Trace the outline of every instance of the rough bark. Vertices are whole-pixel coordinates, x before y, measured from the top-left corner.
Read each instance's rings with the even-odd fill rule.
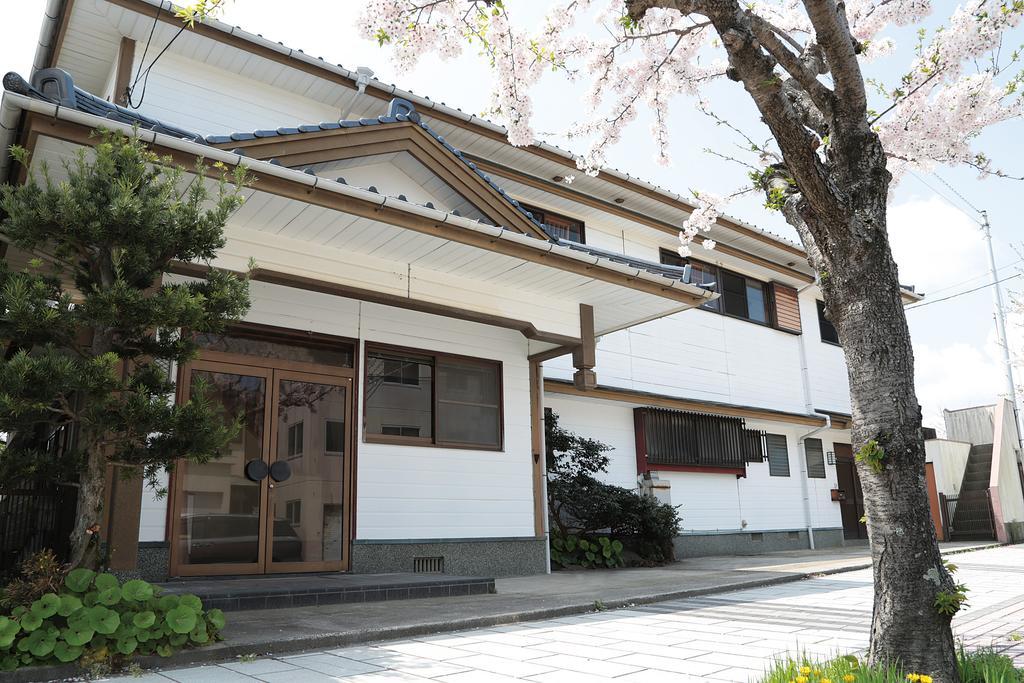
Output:
[[[909,672],[924,673],[943,683],[959,681],[949,617],[936,610],[936,596],[954,590],[954,582],[942,563],[931,519],[926,489],[920,408],[915,393],[912,348],[886,229],[886,205],[890,179],[881,142],[868,124],[865,89],[843,5],[832,0],[805,0],[806,12],[815,29],[814,42],[808,42],[799,56],[788,49],[789,40],[776,40],[775,29],[732,0],[626,0],[631,17],[638,20],[651,7],[663,7],[708,17],[718,33],[729,58],[730,72],[751,97],[779,147],[785,162],[766,175],[763,189],[785,198],[782,209],[787,221],[797,229],[806,248],[809,262],[819,275],[827,313],[837,330],[847,359],[853,422],[852,439],[857,453],[873,442],[883,455],[875,466],[858,459],[857,468],[863,485],[875,584],[870,656],[874,663],[899,663]],[[831,73],[834,90],[817,81],[817,72]],[[821,147],[824,132],[830,137],[827,148]]]

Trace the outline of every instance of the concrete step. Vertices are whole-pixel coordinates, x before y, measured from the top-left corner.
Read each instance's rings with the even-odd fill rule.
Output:
[[[494,578],[411,573],[371,574],[323,573],[319,574],[300,574],[188,578],[178,579],[159,584],[165,594],[194,594],[201,598],[207,609],[219,608],[225,611],[302,607],[424,598],[437,598],[496,593]]]

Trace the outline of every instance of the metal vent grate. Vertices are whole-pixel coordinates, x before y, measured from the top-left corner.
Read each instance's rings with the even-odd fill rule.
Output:
[[[444,556],[437,556],[435,557],[413,557],[413,573],[444,573]]]

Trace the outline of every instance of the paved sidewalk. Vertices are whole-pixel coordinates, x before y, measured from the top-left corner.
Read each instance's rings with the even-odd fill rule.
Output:
[[[824,656],[862,650],[867,644],[872,595],[870,570],[860,570],[803,581],[532,622],[336,649],[325,649],[298,655],[171,670],[130,679],[141,683],[262,681],[266,683],[384,683],[394,681],[465,683],[525,680],[538,683],[612,679],[625,682],[666,681],[754,681],[773,658],[790,651]],[[1024,634],[1024,546],[1008,546],[958,555],[959,576],[970,588],[970,606],[958,615],[953,627],[969,647],[996,646],[1024,665],[1024,642],[1011,639],[1014,633]]]

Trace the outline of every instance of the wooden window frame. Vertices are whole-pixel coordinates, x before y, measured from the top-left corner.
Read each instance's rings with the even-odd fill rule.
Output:
[[[503,452],[505,432],[504,413],[504,369],[502,361],[469,356],[373,342],[366,342],[364,350],[363,379],[363,442],[396,445],[423,446],[450,449]],[[431,437],[412,437],[393,435],[372,434],[367,430],[366,403],[369,398],[369,355],[375,352],[402,354],[429,359],[434,370],[431,380]],[[437,393],[437,368],[438,360],[449,359],[463,363],[478,365],[497,369],[498,415],[498,445],[465,443],[446,441],[438,438],[437,431],[438,400]]]
[[[774,329],[779,329],[774,322],[774,306],[773,293],[770,284],[756,278],[704,261],[690,257],[682,257],[665,248],[659,248],[659,261],[666,265],[684,265],[688,264],[712,271],[715,275],[716,292],[720,295],[716,302],[701,305],[699,308],[731,318]],[[744,279],[746,284],[753,283],[759,284],[762,289],[765,313],[765,321],[760,321],[747,317],[727,312],[725,308],[726,295],[722,288],[723,280],[723,273]],[[713,303],[717,303],[716,307],[711,307]]]
[[[586,244],[586,230],[584,221],[556,212],[520,203],[520,208],[530,212],[537,221],[546,225],[544,218],[548,216],[558,218],[568,222],[578,224],[580,236],[578,243],[582,244]]]
[[[788,478],[792,475],[790,463],[789,459],[788,442],[787,436],[783,434],[765,433],[765,449],[766,461],[769,465],[769,476],[774,477],[784,477]],[[782,439],[785,449],[786,454],[785,467],[785,474],[778,474],[772,471],[771,448],[769,441],[772,437],[776,437]]]
[[[824,302],[820,299],[816,301],[816,309],[819,333],[819,340],[823,343],[835,346],[841,347],[838,336],[838,332],[832,323],[825,317]],[[823,323],[828,324],[832,329],[835,334],[836,340],[826,339]]]

